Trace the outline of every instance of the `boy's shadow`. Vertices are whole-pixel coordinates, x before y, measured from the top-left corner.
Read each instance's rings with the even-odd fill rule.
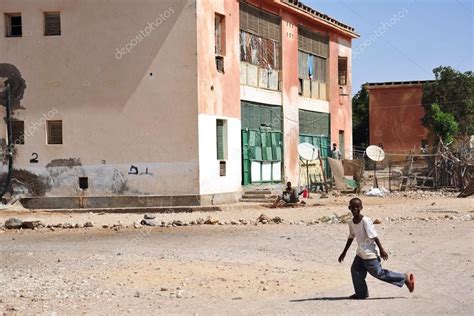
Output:
[[[341,296],[343,297],[319,297],[304,299],[294,300],[290,300],[290,302],[297,303],[297,302],[312,301],[334,301],[345,300],[358,301],[360,300],[352,299],[346,296]],[[372,298],[368,298],[360,301],[373,300],[379,300],[398,299],[406,299],[406,297],[376,297]]]

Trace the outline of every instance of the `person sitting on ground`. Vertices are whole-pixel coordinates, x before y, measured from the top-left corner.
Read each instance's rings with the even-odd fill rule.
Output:
[[[273,204],[272,207],[276,207],[281,203],[279,202],[283,201],[287,203],[295,204],[299,202],[299,196],[305,191],[301,191],[298,194],[296,190],[292,188],[292,186],[291,182],[287,182],[287,185],[281,196],[278,196],[276,200]],[[303,200],[301,204],[306,204]]]

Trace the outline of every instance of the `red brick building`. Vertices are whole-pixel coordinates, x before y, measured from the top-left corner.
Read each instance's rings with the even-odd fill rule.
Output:
[[[419,152],[421,147],[428,144],[428,130],[422,125],[421,120],[424,115],[424,109],[422,106],[423,84],[430,81],[407,81],[403,82],[366,83],[366,87],[369,93],[369,132],[370,144],[378,145],[382,144],[385,151],[393,153],[407,153],[411,151]]]

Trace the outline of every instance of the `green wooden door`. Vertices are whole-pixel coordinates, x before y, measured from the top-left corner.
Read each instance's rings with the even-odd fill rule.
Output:
[[[242,130],[242,184],[246,185],[251,183],[274,182],[281,182],[282,141],[282,133],[268,130]],[[271,168],[271,173],[269,178],[267,172],[269,171],[264,168]],[[259,172],[259,175],[255,174],[252,175],[252,172]],[[257,163],[260,167],[256,168]],[[279,168],[281,170],[275,170]]]

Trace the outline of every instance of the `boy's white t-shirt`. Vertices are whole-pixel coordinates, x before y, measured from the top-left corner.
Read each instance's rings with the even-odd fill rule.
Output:
[[[358,224],[355,224],[352,219],[349,223],[349,238],[356,238],[358,245],[356,254],[363,259],[374,259],[378,258],[379,254],[379,250],[373,238],[378,237],[375,227],[371,219],[365,216],[364,216]]]

